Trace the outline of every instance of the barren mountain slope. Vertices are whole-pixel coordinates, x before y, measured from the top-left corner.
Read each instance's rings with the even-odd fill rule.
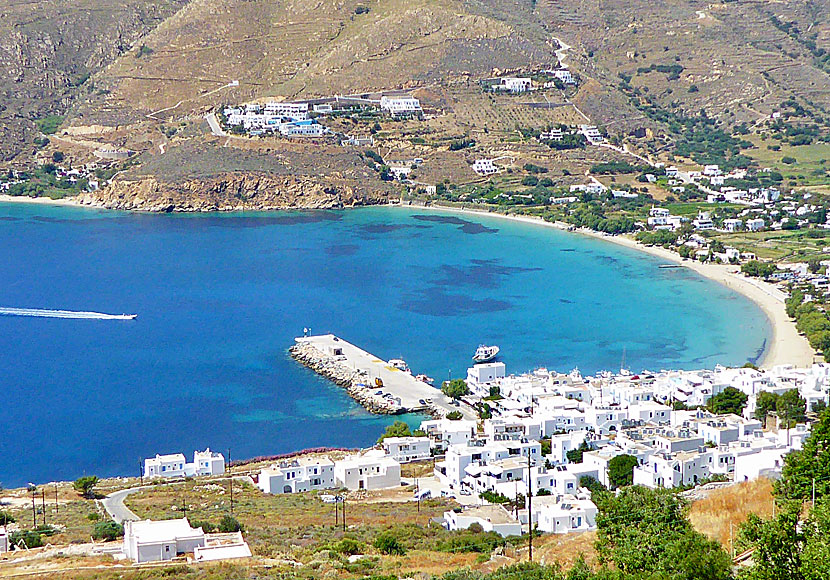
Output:
[[[32,147],[32,140],[36,134],[34,120],[52,114],[63,114],[77,95],[98,90],[87,78],[120,55],[149,30],[179,9],[187,0],[122,0],[118,2],[104,2],[100,0],[45,0],[39,1],[5,0],[0,11],[0,160],[7,160]]]

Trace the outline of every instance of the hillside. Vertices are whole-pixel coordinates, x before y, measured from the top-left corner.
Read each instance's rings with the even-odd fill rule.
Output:
[[[74,100],[102,91],[89,77],[112,62],[150,30],[176,12],[187,0],[126,0],[114,4],[97,0],[54,0],[38,1],[8,0],[0,13],[0,161],[10,162],[21,154],[30,154],[37,131],[34,121],[52,115],[63,115]]]
[[[6,95],[4,157],[18,161],[44,163],[57,150],[75,164],[98,159],[93,153],[100,148],[137,152],[132,161],[107,173],[132,184],[186,174],[191,161],[176,148],[210,143],[217,156],[262,155],[280,148],[301,167],[315,154],[334,172],[349,173],[349,156],[326,154],[336,143],[330,140],[287,145],[287,140],[215,140],[201,117],[225,105],[272,99],[289,100],[403,89],[414,92],[429,113],[421,122],[334,122],[341,133],[373,134],[383,157],[427,159],[418,175],[428,183],[468,184],[477,180],[468,165],[479,156],[506,157],[513,169],[532,162],[573,176],[606,159],[632,160],[629,156],[591,149],[564,155],[529,146],[516,132],[583,123],[599,124],[613,142],[655,159],[672,160],[676,152],[689,158],[688,126],[703,119],[703,130],[743,135],[764,129],[772,113],[784,113],[788,126],[826,133],[830,123],[830,55],[830,4],[808,0],[787,2],[743,1],[714,4],[683,0],[656,3],[639,0],[596,1],[520,0],[437,1],[393,0],[182,0],[159,2],[135,0],[121,11],[106,11],[99,0],[84,0],[84,5],[45,13],[22,3],[0,23],[16,33],[0,59],[9,80],[24,75]],[[578,89],[550,90],[524,98],[484,93],[478,81],[501,73],[529,75],[558,64],[559,55],[579,80]],[[35,136],[31,120],[57,114],[67,116],[49,145],[29,146]],[[371,178],[364,185],[378,201],[389,197],[391,188]],[[476,142],[462,152],[448,150],[449,144],[466,138]],[[105,192],[88,198],[108,205],[114,197]],[[167,153],[182,163],[148,163]]]

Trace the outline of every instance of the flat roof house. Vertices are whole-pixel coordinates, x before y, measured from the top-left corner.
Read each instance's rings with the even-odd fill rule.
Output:
[[[171,560],[178,555],[194,552],[195,548],[205,546],[205,532],[200,528],[192,528],[186,518],[182,519],[154,521],[150,520],[136,521],[124,521],[124,527],[125,533],[123,543],[123,550],[126,557],[137,563]]]

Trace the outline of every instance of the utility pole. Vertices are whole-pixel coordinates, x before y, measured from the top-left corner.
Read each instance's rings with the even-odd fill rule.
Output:
[[[231,467],[231,449],[229,446],[228,451],[228,468],[230,487],[230,512],[233,516],[233,479]]]
[[[418,478],[415,479],[416,485],[417,509],[417,512],[420,513],[420,505],[421,497],[419,487],[419,482]]]
[[[140,485],[143,485],[143,468],[142,463],[140,458],[139,461],[139,469]]]
[[[342,529],[345,533],[346,529],[346,499],[344,495],[342,498]]]
[[[55,510],[57,514],[59,510],[58,495],[58,486],[56,482],[55,484]]]
[[[33,524],[33,528],[37,528],[36,511],[35,499],[36,493],[36,489],[33,485],[30,489],[30,491],[32,495],[32,506]]]
[[[41,491],[42,506],[43,516],[43,521],[45,527],[46,525],[46,506],[45,493],[45,489],[44,487]]]
[[[533,542],[532,507],[532,481],[531,464],[530,451],[528,450],[528,481],[527,492],[528,526],[529,530],[528,539],[529,557],[529,561],[533,562]]]
[[[338,514],[339,510],[338,506],[339,502],[339,500],[338,496],[335,496],[334,506],[335,510],[335,524],[334,522],[335,530],[338,526],[339,522]]]

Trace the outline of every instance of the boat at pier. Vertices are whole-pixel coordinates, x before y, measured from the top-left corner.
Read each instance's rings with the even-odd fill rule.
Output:
[[[482,363],[491,361],[495,359],[501,349],[497,346],[480,345],[472,358],[475,363]]]

